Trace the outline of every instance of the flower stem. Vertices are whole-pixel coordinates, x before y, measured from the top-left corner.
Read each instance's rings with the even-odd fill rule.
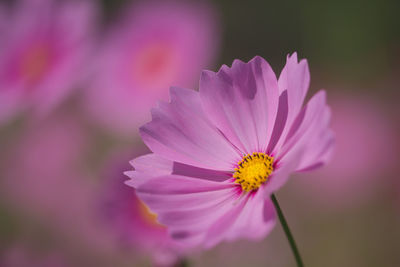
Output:
[[[274,194],[272,194],[271,197],[273,203],[277,212],[280,222],[289,242],[291,248],[295,258],[298,267],[302,267],[304,266],[300,255],[298,250],[294,239],[292,235],[286,220],[281,209],[277,200]]]
[[[185,258],[181,258],[177,264],[174,266],[179,267],[188,267],[190,266],[189,261]]]

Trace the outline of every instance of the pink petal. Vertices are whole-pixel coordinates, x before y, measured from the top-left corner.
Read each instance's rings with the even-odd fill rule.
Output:
[[[212,201],[208,203],[209,205],[205,207],[193,207],[192,209],[182,210],[174,210],[166,212],[161,212],[159,215],[159,221],[167,226],[176,233],[178,232],[185,233],[194,233],[199,232],[206,233],[207,229],[215,222],[220,220],[221,216],[230,212],[234,208],[233,201],[232,201],[237,194],[231,190],[230,191],[220,192],[220,196]]]
[[[140,132],[143,140],[150,149],[161,156],[175,161],[202,168],[225,171],[230,171],[236,162],[240,159],[240,154],[236,150],[207,118],[202,110],[198,92],[185,89],[171,88],[171,104],[160,104],[159,108],[153,109],[152,114],[153,120],[141,128]]]
[[[310,75],[307,61],[304,59],[299,62],[297,60],[297,53],[295,53],[291,56],[288,56],[286,64],[282,71],[278,81],[280,95],[278,117],[274,128],[273,139],[269,146],[269,151],[275,151],[279,150],[289,131],[293,122],[301,110],[305,97],[309,87],[310,79]]]
[[[300,111],[302,107],[305,97],[309,87],[310,81],[310,75],[307,60],[303,59],[298,63],[297,54],[296,52],[291,55],[293,56],[288,56],[286,64],[282,71],[278,81],[279,91],[280,95],[286,90],[288,93],[288,101],[290,109],[288,116],[288,123],[290,124],[295,118]]]
[[[165,176],[161,176],[150,180],[137,188],[137,193],[160,194],[190,194],[204,192],[219,190],[230,188],[235,185],[231,183],[225,183],[210,181],[208,180],[175,175],[169,175]]]
[[[141,198],[153,211],[158,212],[163,212],[171,210],[171,207],[179,207],[179,211],[189,211],[195,209],[193,208],[200,209],[206,208],[215,203],[216,199],[218,199],[221,195],[221,190],[225,192],[232,192],[233,195],[237,191],[231,188],[226,189],[216,190],[208,192],[200,192],[195,194],[162,194],[140,193]]]
[[[235,222],[242,213],[245,206],[248,205],[248,201],[249,197],[248,196],[242,199],[237,203],[233,206],[220,218],[209,228],[205,237],[205,247],[210,248],[214,246],[223,240]],[[236,235],[245,234],[245,232],[240,232],[242,233],[237,232]]]
[[[288,131],[287,127],[285,127],[287,121],[289,109],[288,102],[288,96],[287,91],[284,91],[279,97],[279,101],[277,115],[275,122],[274,128],[268,145],[267,152],[269,154],[275,156],[275,153],[278,151],[282,144],[284,137],[283,133]]]
[[[164,175],[172,174],[197,178],[221,182],[231,178],[233,174],[226,172],[217,171],[206,169],[200,168],[176,162],[171,161],[163,158],[155,154],[148,154],[143,156],[142,156],[135,159],[130,162],[135,169],[134,171],[128,171],[123,173],[132,179],[128,181],[127,180],[126,184],[135,188],[152,178]]]
[[[330,120],[330,110],[326,103],[326,95],[324,91],[320,91],[315,95],[313,97],[298,116],[292,126],[283,145],[280,154],[281,157],[285,157],[285,154],[291,153],[291,151],[296,150],[296,147],[304,146],[304,152],[300,160],[297,170],[301,170],[324,163],[324,159],[328,159],[322,155],[329,155],[333,145],[333,135],[331,131],[328,127]]]
[[[137,192],[139,197],[148,205],[150,209],[157,213],[159,221],[168,226],[172,236],[176,239],[183,240],[193,239],[203,243],[203,238],[197,235],[204,235],[207,228],[222,216],[232,209],[235,200],[240,195],[237,185],[230,182],[228,183],[215,182],[206,180],[173,175],[155,178],[144,184],[138,187]],[[194,242],[193,240],[187,242]]]
[[[285,184],[289,178],[290,174],[296,170],[299,165],[302,156],[304,152],[304,146],[298,146],[285,156],[285,158],[281,160],[274,171],[269,180],[264,186],[265,188],[265,197],[269,197],[273,192],[275,192]]]
[[[265,185],[266,189],[266,194],[268,195],[277,190],[288,180],[290,173],[313,167],[323,163],[328,157],[333,144],[330,138],[332,135],[328,127],[330,113],[325,100],[326,96],[324,91],[320,91],[313,97],[298,116],[292,126],[282,147],[277,156],[277,166],[271,177],[269,182]]]
[[[316,140],[315,144],[310,144],[305,155],[299,165],[296,171],[300,172],[301,171],[308,171],[313,170],[322,166],[326,164],[331,158],[335,149],[335,137],[332,131],[328,131],[324,133],[317,136],[315,140]]]
[[[236,59],[231,68],[224,66],[216,73],[209,71],[203,71],[200,81],[200,92],[202,103],[206,112],[215,124],[234,145],[240,149],[242,153],[250,153],[256,151],[265,151],[269,140],[271,136],[278,106],[278,87],[276,78],[274,72],[266,61],[260,57],[256,57],[247,64]]]
[[[323,117],[321,119],[322,123],[318,123],[319,129],[315,129],[315,131],[311,132],[309,138],[314,142],[308,142],[306,147],[305,152],[299,164],[297,171],[305,171],[312,170],[326,164],[330,159],[333,153],[335,142],[335,137],[333,131],[327,126],[330,122],[331,113],[329,108],[326,107],[324,111]]]
[[[136,171],[143,172],[149,172],[147,173],[154,175],[152,176],[157,176],[165,174],[172,173],[173,166],[173,162],[169,160],[163,158],[155,154],[151,153],[135,158],[136,159],[130,161],[130,164],[134,167]]]
[[[173,169],[173,162],[165,159],[154,154],[146,154],[148,155],[141,156],[129,162],[136,169],[133,171],[128,171],[123,173],[131,179],[125,183],[135,188],[152,178],[163,175],[167,175],[172,173]]]
[[[232,225],[226,235],[225,239],[230,240],[234,240],[245,237],[251,239],[255,240],[259,240],[264,237],[265,237],[268,232],[272,230],[272,229],[275,224],[275,211],[273,206],[270,200],[265,200],[265,194],[264,190],[258,190],[254,195],[250,196],[240,215],[236,221],[232,221],[231,224]]]

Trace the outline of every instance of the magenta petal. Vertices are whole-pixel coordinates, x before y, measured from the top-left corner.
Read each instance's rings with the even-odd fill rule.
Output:
[[[132,178],[126,182],[126,184],[135,188],[152,178],[163,175],[167,175],[172,173],[173,169],[173,162],[165,159],[155,154],[146,154],[148,155],[141,156],[129,162],[136,169],[132,171],[127,171],[123,173],[130,178]]]
[[[288,123],[290,124],[295,118],[300,111],[302,107],[305,97],[309,87],[310,81],[310,75],[307,60],[303,59],[298,63],[297,53],[296,52],[289,56],[288,55],[286,64],[281,73],[278,82],[280,95],[286,90],[288,93],[288,102],[290,109],[288,116]]]
[[[193,237],[199,235],[204,235],[207,228],[231,209],[234,202],[239,196],[237,186],[231,183],[224,183],[173,175],[153,179],[142,185],[137,189],[138,196],[148,205],[150,209],[158,214],[158,220],[162,223],[167,225],[173,237],[181,241],[190,239],[194,239],[203,243],[203,239],[199,236],[197,238]]]
[[[229,212],[234,206],[232,203],[233,198],[236,194],[231,190],[227,190],[220,193],[219,197],[209,201],[207,206],[202,208],[198,207],[193,208],[184,210],[179,209],[159,213],[159,221],[164,224],[168,225],[169,229],[175,232],[185,233],[196,234],[196,232],[201,232],[205,233],[210,226],[217,221],[219,221],[221,216]]]
[[[305,152],[299,164],[297,171],[309,171],[324,165],[329,161],[333,153],[335,145],[335,138],[334,134],[332,130],[327,127],[330,121],[330,115],[331,113],[329,108],[325,108],[324,113],[317,126],[314,131],[310,133],[311,137],[308,137],[314,142],[310,142],[306,145]]]
[[[235,60],[231,68],[224,66],[216,73],[209,71],[203,71],[200,81],[200,94],[205,111],[215,124],[234,145],[240,149],[242,153],[250,153],[256,151],[265,151],[269,140],[271,136],[278,106],[278,87],[276,78],[274,72],[266,61],[260,57],[256,57],[247,64],[239,60]]]
[[[275,192],[286,183],[289,178],[290,174],[294,172],[298,167],[302,156],[304,152],[304,146],[298,146],[285,156],[286,157],[280,161],[276,169],[272,174],[269,179],[269,180],[265,185],[265,197],[269,197],[273,193]]]
[[[203,179],[193,178],[183,176],[173,175],[167,176],[162,176],[152,179],[146,183],[137,188],[137,193],[160,194],[188,194],[220,190],[234,187],[233,183],[224,183],[211,181]]]
[[[153,109],[152,114],[153,120],[141,128],[140,131],[143,140],[150,149],[161,156],[171,160],[203,168],[226,171],[231,170],[234,164],[241,158],[237,151],[208,119],[202,110],[199,95],[196,91],[176,88],[171,88],[171,104],[160,104],[159,108]]]
[[[268,195],[279,189],[288,179],[291,173],[313,167],[324,163],[323,160],[328,158],[333,142],[329,139],[334,137],[327,127],[329,120],[329,109],[326,105],[325,95],[325,91],[320,91],[313,97],[298,116],[293,124],[283,145],[277,156],[278,164],[269,181],[266,185],[266,191]]]
[[[283,157],[287,154],[293,153],[298,147],[304,147],[304,152],[302,156],[297,170],[309,168],[320,163],[323,164],[323,159],[321,156],[325,154],[328,155],[333,146],[333,135],[331,131],[328,127],[330,120],[330,110],[326,103],[326,95],[324,91],[320,91],[315,95],[313,97],[298,116],[292,126],[282,147],[282,151],[279,156]]]
[[[297,53],[293,53],[292,57],[288,55],[286,64],[282,71],[278,81],[280,97],[279,100],[279,107],[277,120],[274,129],[273,138],[269,147],[270,152],[279,150],[287,135],[293,122],[298,115],[303,105],[304,99],[309,88],[310,78],[309,70],[307,61],[304,59],[298,62]]]
[[[240,215],[246,205],[248,205],[248,201],[249,197],[245,197],[236,203],[220,218],[209,228],[205,237],[205,247],[208,248],[215,246],[218,243],[222,241],[231,228],[232,226]],[[239,234],[241,233],[236,233]]]
[[[193,210],[194,208],[198,209],[202,209],[208,207],[212,204],[222,195],[220,190],[226,191],[228,196],[237,192],[231,188],[225,188],[227,189],[216,190],[208,192],[200,192],[195,195],[189,194],[159,194],[145,193],[143,192],[139,194],[141,198],[153,211],[158,212],[162,212],[169,211],[173,208],[179,207],[179,210],[183,211],[186,210]]]
[[[134,167],[136,171],[142,172],[146,172],[153,175],[153,176],[157,176],[169,173],[172,173],[173,163],[172,161],[163,158],[155,154],[150,153],[152,154],[147,154],[134,159],[130,161],[130,164]]]
[[[136,169],[131,171],[126,171],[124,174],[128,176],[132,180],[127,181],[126,184],[135,188],[152,178],[164,175],[172,174],[208,180],[217,181],[221,182],[231,178],[231,173],[223,172],[200,168],[176,162],[171,161],[161,157],[155,154],[146,154],[148,155],[141,156],[129,162]]]
[[[283,134],[285,130],[285,134],[286,134],[288,130],[286,126],[286,124],[288,116],[289,109],[288,102],[288,96],[287,91],[285,91],[279,96],[279,100],[277,116],[275,122],[271,138],[268,145],[267,152],[275,156],[275,152],[279,149],[276,149],[276,147],[280,148],[281,144],[282,144],[284,135]]]
[[[254,195],[250,196],[240,215],[235,222],[231,222],[232,226],[229,231],[226,235],[226,240],[234,240],[245,237],[249,239],[258,240],[266,236],[267,233],[272,230],[272,229],[275,224],[275,211],[270,200],[265,200],[265,194],[264,190],[258,190]]]
[[[322,133],[315,137],[315,144],[308,146],[306,150],[305,155],[302,159],[296,171],[308,171],[313,170],[322,166],[326,164],[330,160],[335,149],[335,134],[331,131],[327,131]]]

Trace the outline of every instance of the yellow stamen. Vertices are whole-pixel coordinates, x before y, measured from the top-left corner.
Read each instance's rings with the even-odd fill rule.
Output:
[[[138,200],[137,199],[139,207],[139,212],[141,216],[144,220],[146,222],[150,225],[158,227],[162,227],[162,225],[158,223],[157,218],[157,214],[153,213],[142,201]]]
[[[249,154],[243,157],[243,159],[238,163],[238,167],[235,170],[233,176],[236,180],[235,183],[240,184],[243,190],[247,192],[258,189],[264,182],[266,182],[273,170],[273,158],[264,153],[259,152],[255,152],[251,155]]]

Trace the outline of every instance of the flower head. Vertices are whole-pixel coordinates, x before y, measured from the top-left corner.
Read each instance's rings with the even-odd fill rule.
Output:
[[[172,85],[187,87],[194,85],[201,71],[211,63],[214,58],[218,38],[216,33],[217,25],[212,6],[198,3],[154,1],[149,2],[143,1],[128,8],[120,21],[116,21],[99,50],[94,60],[94,80],[90,88],[87,92],[88,108],[90,112],[97,121],[120,134],[130,134],[136,131],[137,127],[148,120],[148,111],[160,99],[168,100],[168,88]]]
[[[167,226],[172,237],[189,246],[198,246],[210,247],[224,240],[233,240],[239,238],[259,239],[265,236],[275,224],[275,213],[269,195],[280,188],[287,180],[290,174],[294,172],[310,170],[322,165],[329,159],[333,145],[333,134],[329,128],[330,110],[326,104],[324,91],[317,92],[306,105],[302,107],[310,82],[308,66],[305,60],[298,62],[296,53],[287,57],[287,62],[278,79],[267,62],[262,57],[256,57],[247,63],[235,59],[231,68],[224,65],[218,72],[204,71],[200,80],[200,92],[172,87],[170,104],[162,103],[152,111],[152,121],[140,129],[143,140],[153,153],[138,158],[132,161],[135,170],[125,173],[132,178],[126,183],[136,188],[138,195],[158,217],[158,221]]]
[[[33,107],[36,113],[44,113],[48,111],[61,101],[77,84],[82,77],[81,72],[77,71],[83,64],[84,59],[89,47],[93,28],[96,9],[92,1],[71,1],[59,3],[53,0],[18,0],[10,8],[0,5],[0,14],[2,18],[0,22],[1,39],[0,66],[0,120],[4,120],[18,112]]]

